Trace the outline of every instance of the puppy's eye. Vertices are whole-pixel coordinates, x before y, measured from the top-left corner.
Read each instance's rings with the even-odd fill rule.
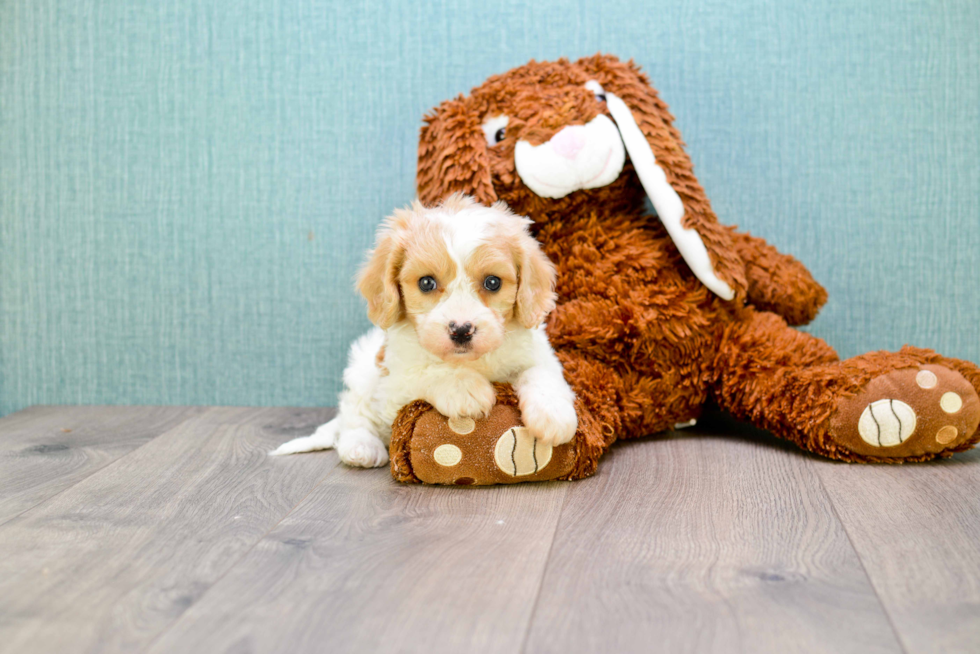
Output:
[[[506,128],[509,122],[509,117],[502,115],[490,118],[484,122],[482,126],[488,146],[492,147],[503,141],[506,136]]]
[[[492,275],[488,275],[484,280],[483,285],[486,290],[492,292],[498,291],[501,287],[502,282],[500,278]]]
[[[434,277],[430,276],[425,276],[420,278],[418,282],[419,289],[424,293],[431,292],[437,288],[437,283]]]
[[[595,98],[601,102],[605,102],[606,100],[606,95],[603,93],[599,94],[596,94]]]

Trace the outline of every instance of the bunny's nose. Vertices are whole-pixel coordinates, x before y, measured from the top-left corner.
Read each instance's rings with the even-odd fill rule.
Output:
[[[580,125],[566,127],[553,136],[550,141],[553,151],[563,157],[570,159],[574,159],[586,142],[585,128]]]

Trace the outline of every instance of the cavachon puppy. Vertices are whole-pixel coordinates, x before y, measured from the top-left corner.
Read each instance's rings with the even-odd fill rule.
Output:
[[[573,396],[541,323],[554,306],[555,269],[528,231],[530,221],[512,213],[502,202],[485,207],[466,197],[454,194],[436,207],[426,208],[416,201],[409,209],[395,211],[378,230],[376,246],[358,277],[358,288],[367,300],[370,320],[377,326],[352,345],[337,417],[311,435],[282,444],[273,454],[288,454],[336,447],[341,460],[351,466],[374,467],[386,464],[392,423],[401,408],[418,398],[426,401],[451,420],[486,418],[496,401],[492,382],[509,382],[516,390],[524,423],[531,435],[546,446],[570,442],[578,428]]]
[[[635,64],[599,54],[576,61],[532,62],[490,78],[466,95],[444,101],[427,116],[420,135],[417,190],[422,203],[435,203],[452,193],[464,193],[489,206],[500,202],[534,221],[533,232],[557,268],[557,306],[547,320],[548,335],[576,397],[579,426],[570,467],[551,466],[542,478],[576,479],[593,473],[603,452],[617,439],[644,436],[692,422],[708,402],[811,451],[844,461],[919,462],[970,448],[980,437],[980,371],[974,364],[910,346],[898,352],[873,352],[842,361],[827,342],[791,327],[811,321],[828,295],[798,260],[779,252],[763,240],[721,224],[699,182],[668,107]],[[409,418],[425,407],[406,407],[392,437],[392,473],[401,481],[437,480],[417,473],[427,460],[425,434]],[[467,473],[466,483],[495,483],[493,455],[483,441],[458,439],[463,461],[481,462],[476,474]],[[519,422],[493,425],[500,434]]]

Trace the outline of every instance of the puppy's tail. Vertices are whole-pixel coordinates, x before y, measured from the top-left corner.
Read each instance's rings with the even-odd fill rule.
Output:
[[[335,446],[337,434],[339,430],[339,416],[321,426],[310,436],[296,438],[280,445],[277,449],[270,452],[270,456],[276,456],[330,449]]]

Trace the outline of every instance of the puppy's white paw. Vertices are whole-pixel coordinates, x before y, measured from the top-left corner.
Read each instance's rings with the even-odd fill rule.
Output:
[[[550,398],[536,394],[530,397],[522,397],[520,401],[522,420],[532,435],[542,443],[552,446],[556,446],[570,442],[574,437],[577,430],[577,416],[573,404],[564,398]]]
[[[438,412],[451,419],[465,417],[476,419],[483,419],[489,414],[496,402],[496,397],[493,387],[485,378],[478,377],[473,380],[461,381],[458,385],[446,388],[441,392],[434,395],[431,402]]]
[[[340,460],[349,466],[369,468],[384,466],[389,460],[388,449],[378,437],[365,429],[356,429],[340,433],[336,447]]]
[[[270,455],[276,456],[330,449],[334,447],[339,429],[339,420],[335,418],[317,428],[315,432],[309,436],[297,438],[284,443],[270,453]]]

